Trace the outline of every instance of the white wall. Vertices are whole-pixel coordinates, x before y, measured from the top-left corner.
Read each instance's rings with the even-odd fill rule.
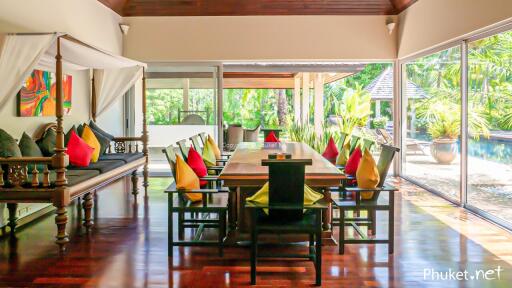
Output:
[[[68,33],[80,40],[116,54],[122,54],[122,35],[118,25],[123,19],[119,16],[96,0],[0,0],[0,32],[61,32]],[[89,108],[90,97],[89,78],[87,72],[78,72],[73,75],[73,84],[72,115],[64,119],[65,129],[74,124],[88,120],[90,115]],[[37,128],[38,124],[55,121],[55,117],[21,118],[16,117],[15,102],[15,94],[8,106],[0,112],[1,123],[0,128],[10,131],[15,131],[18,135],[24,131],[31,132]],[[118,101],[98,119],[99,125],[117,135],[123,135],[123,101]]]
[[[144,61],[216,61],[239,60],[341,60],[346,59],[355,60],[392,59],[396,58],[396,35],[389,35],[386,26],[387,16],[219,16],[217,17],[128,17],[123,20],[130,25],[130,30],[125,39],[124,56]]]
[[[398,57],[401,58],[459,38],[499,22],[512,19],[512,0],[422,0],[417,2],[399,15]]]

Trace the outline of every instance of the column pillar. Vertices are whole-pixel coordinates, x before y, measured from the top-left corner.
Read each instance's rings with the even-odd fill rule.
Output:
[[[324,122],[324,77],[323,73],[317,73],[314,78],[314,125],[315,131],[317,135],[321,135],[322,131],[322,126]]]
[[[302,123],[305,125],[309,124],[309,109],[310,103],[309,99],[310,89],[310,74],[308,73],[303,73],[302,82]]]
[[[301,110],[301,75],[299,72],[294,78],[294,97],[293,101],[294,109],[294,117],[295,123],[302,123]]]

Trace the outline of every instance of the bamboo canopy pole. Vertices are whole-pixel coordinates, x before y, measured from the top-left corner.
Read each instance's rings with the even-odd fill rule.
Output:
[[[145,191],[145,197],[147,197],[148,187],[149,186],[148,179],[149,173],[148,168],[149,160],[148,153],[149,155],[148,146],[148,139],[149,141],[147,126],[147,107],[146,101],[147,103],[146,90],[146,77],[145,68],[143,68],[142,87],[142,102],[143,122],[142,133],[143,149],[143,153],[146,159],[146,162],[143,169],[143,175],[144,179],[143,184]]]
[[[91,99],[91,116],[94,122],[96,122],[97,106],[97,98],[95,86],[95,83],[94,72],[91,81],[91,88],[92,92]]]

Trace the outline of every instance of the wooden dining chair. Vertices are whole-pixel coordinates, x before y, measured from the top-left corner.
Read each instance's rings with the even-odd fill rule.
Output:
[[[350,142],[351,146],[350,145],[350,150],[349,154],[351,155],[356,148],[359,144],[361,138],[359,136],[353,135],[352,134]]]
[[[256,285],[256,267],[258,258],[304,258],[314,261],[316,274],[316,285],[321,285],[322,221],[322,211],[328,208],[326,203],[321,200],[311,205],[304,205],[305,165],[312,165],[312,159],[290,159],[284,160],[264,159],[261,165],[269,167],[269,199],[267,206],[246,200],[245,207],[251,211],[251,285]],[[283,234],[288,233],[309,235],[309,254],[267,254],[258,252],[258,235],[265,234]],[[268,215],[262,210],[268,208]]]
[[[186,139],[184,139],[177,142],[176,143],[179,149],[179,151],[183,159],[187,162],[188,157],[187,157],[189,149],[190,148],[186,146]],[[217,165],[215,166],[210,166],[208,167],[208,171],[213,171],[218,175],[223,170],[224,166],[222,165]],[[198,151],[199,155],[200,154],[202,153]]]
[[[181,152],[184,157],[185,162],[186,161],[188,157],[187,157],[189,149],[191,148],[187,147],[187,140],[185,139],[181,140],[176,142],[176,143],[179,148]],[[217,159],[216,162],[217,165],[213,167],[221,166],[223,167],[228,160],[229,159]],[[202,155],[202,149],[200,146],[200,150],[198,150],[194,147],[195,150],[201,155]],[[216,170],[214,169],[208,169],[211,170]]]
[[[229,193],[229,189],[224,187],[192,190],[181,189],[177,189],[175,181],[164,191],[168,196],[168,256],[172,258],[174,246],[214,246],[218,247],[219,256],[223,256],[224,241],[227,232],[226,227],[228,203],[227,197],[220,197],[220,194]],[[171,145],[162,150],[169,162],[173,177],[176,179],[176,153],[174,145]],[[214,228],[218,229],[218,236],[216,240],[205,240],[201,238],[205,228]],[[202,194],[202,201],[198,202],[191,202],[185,195],[185,193],[197,193]],[[174,212],[178,214],[178,240],[174,240],[173,216]],[[193,239],[189,240],[185,240],[185,228],[196,229]],[[214,183],[218,180],[216,176],[206,176],[199,179]]]
[[[204,147],[205,143],[206,145],[208,134],[204,132],[202,132],[197,135],[197,137],[198,135],[201,141],[202,146],[200,147]],[[228,160],[232,155],[232,153],[227,152],[223,151],[221,151],[221,155],[222,157],[226,157]]]
[[[334,209],[338,209],[339,213],[339,218],[332,217],[332,226],[339,226],[339,254],[344,254],[344,244],[388,244],[388,251],[391,255],[394,250],[394,193],[398,190],[394,187],[385,185],[386,178],[395,154],[399,152],[399,148],[387,145],[382,145],[381,152],[377,166],[379,172],[380,180],[376,188],[372,189],[367,189],[355,187],[344,187],[344,191],[353,194],[355,199],[341,198],[333,199]],[[388,211],[388,239],[370,238],[368,234],[376,235],[377,224],[376,221],[376,211]],[[359,235],[359,238],[353,238],[349,239],[345,238],[345,226],[353,227],[355,232]],[[383,204],[379,196],[381,192],[386,192],[390,195],[388,202]],[[373,192],[372,198],[367,200],[361,198],[361,192]],[[353,211],[353,216],[349,218],[345,216],[348,211]],[[366,211],[367,217],[359,217],[361,211]],[[368,232],[364,233],[360,226],[364,226],[368,227]]]

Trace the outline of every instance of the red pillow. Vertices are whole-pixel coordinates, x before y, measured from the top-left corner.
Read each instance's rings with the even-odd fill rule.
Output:
[[[355,175],[360,161],[362,157],[362,153],[360,148],[358,146],[350,156],[345,166],[345,174],[350,175]]]
[[[67,148],[67,153],[69,157],[69,161],[71,165],[79,167],[85,167],[89,166],[94,150],[95,149],[91,147],[83,140],[72,130],[68,143]]]
[[[280,141],[276,136],[274,132],[275,131],[271,131],[267,136],[264,141],[265,142],[280,142]]]
[[[326,147],[326,148],[322,155],[325,158],[334,164],[336,161],[339,152],[337,148],[333,138],[331,136]]]
[[[187,163],[192,169],[199,178],[203,177],[207,175],[207,168],[205,164],[201,155],[192,147],[190,147],[187,158]],[[204,180],[200,180],[200,186],[202,187],[206,185],[207,181]]]

